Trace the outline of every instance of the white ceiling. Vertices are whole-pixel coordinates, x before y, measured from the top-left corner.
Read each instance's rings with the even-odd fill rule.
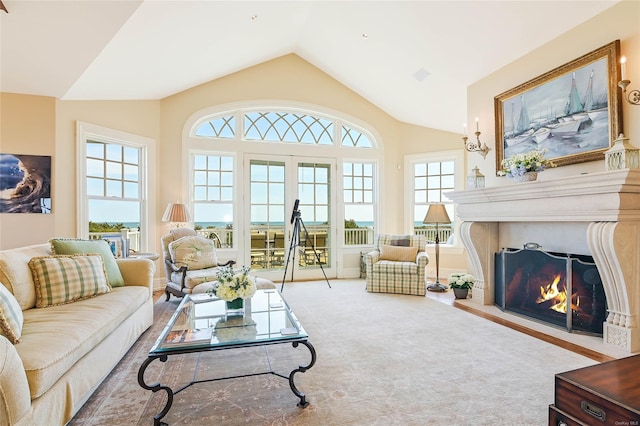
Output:
[[[401,121],[459,133],[466,118],[466,87],[615,4],[619,0],[555,1],[293,1],[81,0],[71,1],[46,0],[3,0],[10,14],[1,13],[0,91],[50,96],[66,100],[159,99],[285,54],[295,53]],[[425,72],[430,74],[421,81],[413,76]]]

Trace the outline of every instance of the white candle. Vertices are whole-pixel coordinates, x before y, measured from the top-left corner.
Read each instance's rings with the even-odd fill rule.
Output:
[[[626,80],[626,57],[624,56],[622,56],[620,60],[621,66],[621,76],[622,80]]]
[[[465,123],[463,123],[463,136],[467,136],[467,124]]]
[[[476,117],[476,131],[479,131],[479,119],[480,118]]]

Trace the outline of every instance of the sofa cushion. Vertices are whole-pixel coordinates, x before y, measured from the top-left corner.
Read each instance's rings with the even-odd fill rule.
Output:
[[[49,240],[53,254],[62,255],[85,254],[101,254],[103,258],[108,279],[111,287],[119,287],[124,285],[124,281],[108,242],[104,240],[91,240],[71,239],[55,238]]]
[[[1,334],[14,344],[19,343],[24,319],[22,311],[18,302],[11,292],[0,282],[0,334]]]
[[[198,270],[217,266],[217,258],[214,241],[200,236],[186,236],[170,243],[168,247],[172,262],[179,267],[186,266],[190,270]]]
[[[23,311],[35,307],[36,296],[35,295],[35,288],[32,277],[31,271],[28,265],[29,260],[33,257],[51,255],[51,249],[49,244],[35,245],[0,251],[0,280],[15,297]]]
[[[124,320],[132,315],[145,303],[149,300],[149,288],[141,286],[123,286],[115,289],[111,292],[96,297],[67,304],[40,309],[31,309],[24,312],[24,323],[21,343],[15,346],[24,365],[32,399],[39,397],[49,389],[73,366],[115,330],[119,328]],[[123,330],[118,333],[132,333],[132,330]],[[122,348],[113,348],[115,352]]]
[[[36,307],[40,308],[68,303],[92,297],[109,292],[111,288],[108,283],[102,255],[98,254],[90,255],[66,255],[35,257],[28,262],[31,269],[36,290]]]
[[[401,262],[415,262],[418,248],[416,247],[409,247],[389,245],[381,245],[380,250],[380,260],[385,260]]]

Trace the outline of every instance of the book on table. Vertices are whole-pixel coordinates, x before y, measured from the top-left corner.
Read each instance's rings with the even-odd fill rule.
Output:
[[[165,346],[173,346],[207,344],[211,343],[213,327],[207,327],[209,328],[193,329],[173,329],[168,332],[163,344]]]

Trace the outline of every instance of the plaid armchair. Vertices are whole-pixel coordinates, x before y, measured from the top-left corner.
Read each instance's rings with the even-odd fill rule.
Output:
[[[363,256],[366,272],[366,290],[370,292],[376,292],[418,295],[424,296],[426,292],[426,268],[429,258],[425,250],[426,244],[425,236],[419,235],[396,235],[380,234],[375,238],[374,250]]]

